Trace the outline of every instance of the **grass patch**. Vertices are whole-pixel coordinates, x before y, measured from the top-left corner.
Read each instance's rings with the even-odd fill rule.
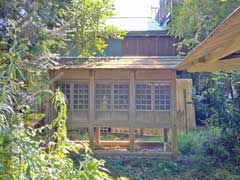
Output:
[[[176,160],[168,160],[139,158],[133,159],[134,158],[129,159],[125,157],[114,157],[110,159],[106,159],[106,168],[109,169],[111,174],[114,178],[125,177],[125,179],[134,180],[194,180],[198,179],[211,180],[240,180],[240,171],[237,171],[240,167],[228,168],[226,166],[222,166],[217,163],[213,156],[207,155],[204,151],[205,146],[204,145],[210,137],[219,135],[219,129],[201,129],[199,130],[192,131],[187,134],[178,133],[177,137],[178,141],[178,151],[180,154]],[[158,138],[153,140],[159,140]]]
[[[127,141],[129,139],[129,135],[125,133],[102,133],[101,136],[101,140],[105,140],[108,141],[106,140],[113,141]]]
[[[70,140],[75,140],[79,141],[84,140],[89,140],[88,135],[88,133],[84,133],[77,131],[69,131],[67,134],[67,135]]]
[[[110,171],[112,176],[115,178],[122,177],[122,176],[127,178],[131,180],[149,180],[158,179],[161,177],[168,178],[175,176],[177,177],[177,173],[178,174],[180,170],[175,162],[171,161],[164,161],[149,159],[114,159],[110,159],[106,160],[106,168]]]
[[[162,142],[163,141],[163,137],[160,135],[156,136],[144,135],[142,136],[136,136],[136,141],[155,141]]]
[[[211,142],[211,137],[218,137],[220,132],[219,129],[203,129],[192,131],[187,134],[179,133],[177,135],[178,151],[180,154],[176,160],[167,160],[144,158],[131,158],[123,156],[119,156],[107,157],[103,159],[106,161],[105,166],[109,171],[111,176],[119,180],[190,180],[240,180],[240,166],[236,165],[229,164],[229,168],[226,163],[216,161],[216,158],[210,154],[206,154],[206,149],[207,143]],[[107,140],[124,140],[128,139],[128,134],[121,133],[117,134],[103,134],[102,139]],[[145,141],[161,141],[163,136],[138,136],[136,140]],[[82,157],[73,156],[72,158],[75,163]],[[218,144],[213,148],[219,150]]]

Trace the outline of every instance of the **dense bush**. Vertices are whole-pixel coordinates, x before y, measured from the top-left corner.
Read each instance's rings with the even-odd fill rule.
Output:
[[[189,172],[192,176],[196,176],[200,178],[209,178],[209,176],[214,176],[213,180],[214,179],[218,179],[222,174],[226,173],[225,176],[229,178],[232,177],[236,179],[240,177],[240,153],[239,149],[240,143],[236,141],[236,137],[229,137],[231,136],[225,137],[222,133],[222,129],[218,128],[214,128],[208,127],[210,128],[206,128],[199,130],[190,132],[187,134],[178,134],[178,150],[182,155],[179,160],[183,162],[188,162],[192,165],[191,172]],[[184,175],[188,176],[187,174]]]
[[[205,144],[204,142],[204,147],[205,153],[210,156],[211,156],[211,159],[217,164],[232,170],[240,171],[240,143],[238,139],[237,141],[237,138],[233,136],[224,137],[220,136],[222,137],[209,137],[208,142],[207,140]]]
[[[64,95],[58,90],[54,93],[49,90],[54,80],[48,79],[48,69],[57,64],[56,60],[60,54],[67,53],[67,48],[66,39],[72,41],[78,41],[80,55],[93,55],[97,52],[102,51],[106,45],[104,40],[109,37],[120,37],[118,32],[114,27],[110,27],[105,24],[106,18],[113,14],[113,8],[112,3],[108,0],[73,0],[69,1],[63,0],[56,0],[52,1],[46,0],[37,1],[25,0],[1,0],[0,3],[0,107],[0,179],[72,179],[111,179],[103,169],[103,161],[99,161],[88,154],[88,147],[83,144],[79,145],[73,144],[67,139],[66,132],[67,106],[66,108]],[[43,108],[47,110],[46,104],[51,104],[51,99],[57,116],[51,123],[38,128],[33,125],[43,120],[46,114],[38,113],[43,111],[40,105],[44,105]],[[86,151],[81,154],[85,158],[79,161],[79,166],[75,166],[72,160],[68,155],[71,151],[78,153],[80,148]]]
[[[204,136],[201,136],[200,132],[198,131],[191,131],[187,134],[180,132],[177,135],[177,146],[178,150],[181,154],[188,155],[195,154],[199,149],[199,147],[198,146],[203,142],[204,138]]]

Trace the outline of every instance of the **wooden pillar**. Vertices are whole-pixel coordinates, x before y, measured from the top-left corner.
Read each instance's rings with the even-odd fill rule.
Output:
[[[51,99],[48,103],[48,105],[47,110],[49,107],[49,113],[47,123],[48,123],[52,120],[54,119],[55,111],[53,107],[53,106]],[[50,90],[55,91],[56,87],[56,85],[55,84],[51,84],[50,86]]]
[[[135,73],[134,71],[130,71],[130,83],[129,90],[130,94],[129,95],[129,129],[130,131],[129,136],[130,146],[130,150],[133,150],[134,148],[135,134],[135,130],[134,123],[136,115],[135,102]]]
[[[184,88],[183,92],[184,102],[184,115],[185,127],[184,128],[187,135],[188,132],[188,117],[187,112],[188,114],[187,103],[187,92],[185,88]]]
[[[163,128],[163,137],[164,143],[167,143],[168,141],[168,128]]]
[[[174,69],[173,74],[174,72],[174,78],[172,84],[171,95],[172,99],[171,104],[171,111],[172,127],[172,138],[171,140],[173,157],[174,156],[176,155],[177,142],[176,137],[177,139],[177,133],[176,116],[176,72]]]
[[[44,120],[44,124],[45,124],[49,123],[50,119],[50,114],[51,110],[50,107],[50,103],[46,102],[48,103],[45,103],[45,107],[44,112],[46,116],[45,116]]]
[[[89,139],[90,147],[92,150],[93,152],[94,148],[94,125],[93,125],[95,121],[95,84],[94,80],[95,76],[94,74],[94,70],[92,70],[88,73],[90,73],[89,90],[89,117],[88,115],[89,119]]]
[[[100,142],[100,128],[98,128],[100,127],[96,128],[96,144],[98,144],[99,146]]]
[[[67,127],[72,129],[73,128],[72,125],[73,114],[74,110],[73,110],[74,108],[73,103],[74,105],[73,101],[74,103],[74,83],[70,82],[69,81],[70,87],[70,99],[68,101],[70,102],[67,102],[71,104],[69,104],[68,115],[67,113],[68,117],[69,127]]]
[[[90,124],[88,131],[89,135],[89,144],[92,151],[94,151],[94,126],[93,128]]]
[[[164,143],[163,141],[164,147],[164,151],[166,151],[164,152],[169,151],[168,137],[169,128],[163,128],[163,139]]]

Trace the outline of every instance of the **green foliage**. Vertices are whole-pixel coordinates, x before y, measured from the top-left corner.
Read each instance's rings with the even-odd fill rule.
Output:
[[[0,17],[1,21],[0,28],[0,117],[0,179],[111,179],[107,174],[103,167],[104,163],[88,155],[91,152],[86,144],[74,144],[68,140],[66,131],[67,109],[63,94],[58,90],[54,93],[48,89],[52,81],[48,79],[47,69],[56,63],[52,60],[60,54],[67,52],[66,45],[66,41],[70,41],[77,40],[81,46],[79,51],[81,55],[93,55],[98,51],[102,51],[105,45],[104,38],[112,36],[120,38],[122,33],[111,27],[106,26],[104,21],[112,12],[113,8],[109,0],[79,0],[63,1],[57,0],[49,1],[45,0],[41,1],[19,0],[0,0]],[[51,123],[38,128],[34,128],[34,124],[42,120],[45,116],[36,106],[36,104],[49,104],[51,99],[57,116]],[[68,155],[73,152],[83,157],[79,162],[77,167]]]
[[[170,23],[168,27],[170,34],[175,36],[181,39],[181,41],[178,45],[179,51],[184,47],[188,50],[192,49],[199,43],[218,25],[235,9],[240,5],[240,0],[227,0],[229,1],[221,0],[179,0],[173,7],[172,14],[172,18]]]
[[[102,167],[104,165],[103,161],[100,161],[87,155],[82,154],[85,159],[79,162],[79,167],[74,166],[73,162],[67,155],[68,153],[73,152],[78,153],[79,149],[83,148],[88,149],[84,144],[78,145],[69,141],[66,136],[66,123],[67,115],[66,106],[64,96],[58,89],[53,98],[53,104],[58,113],[58,115],[54,121],[49,126],[47,125],[37,129],[27,128],[23,126],[11,126],[13,127],[5,126],[1,131],[0,149],[1,165],[0,178],[21,179],[110,179],[106,172]],[[41,136],[40,140],[38,135],[44,132],[46,136]]]
[[[213,157],[215,162],[221,164],[224,166],[235,166],[239,168],[240,164],[239,163],[239,147],[240,143],[239,139],[240,129],[240,118],[239,105],[240,99],[239,95],[240,91],[239,80],[239,72],[230,72],[228,73],[219,73],[209,74],[205,75],[200,73],[196,75],[194,81],[196,90],[195,101],[196,108],[197,110],[198,120],[201,121],[205,120],[205,124],[209,127],[218,127],[220,133],[216,136],[209,136],[204,146],[205,153]]]
[[[103,53],[104,49],[107,45],[104,40],[111,38],[121,38],[124,33],[123,31],[119,31],[116,27],[104,25],[107,17],[114,15],[113,10],[113,4],[108,0],[99,0],[95,1],[91,0],[73,0],[69,7],[62,10],[62,14],[65,21],[67,21],[68,29],[73,30],[67,34],[68,38],[72,39],[71,44],[72,48],[76,48],[80,50],[80,56],[90,56],[94,55],[98,52]]]
[[[183,154],[188,155],[195,153],[196,153],[197,147],[200,142],[203,141],[201,136],[200,133],[193,131],[189,132],[187,134],[180,132],[177,135],[177,147],[179,152]]]
[[[69,131],[67,135],[70,140],[88,140],[89,136],[88,138],[88,133],[85,133],[84,131],[84,133],[76,131]]]
[[[203,152],[203,155],[211,158],[212,163],[220,165],[228,170],[233,169],[239,169],[239,147],[240,143],[239,139],[240,129],[240,113],[239,109],[240,95],[240,89],[239,82],[240,76],[239,72],[222,72],[218,73],[195,73],[188,76],[193,78],[194,90],[194,102],[196,109],[196,115],[198,124],[205,125],[208,127],[217,127],[219,133],[215,136],[211,136],[211,134],[206,134],[206,139],[201,148]],[[187,52],[192,49],[198,44],[218,25],[235,9],[240,5],[240,0],[231,1],[233,0],[227,1],[201,0],[197,1],[191,0],[183,0],[174,5],[172,19],[169,28],[169,33],[178,37],[181,41],[179,44],[179,51],[183,46]],[[189,148],[193,147],[194,142],[192,138],[186,139],[182,148],[180,142],[180,151],[192,153]]]
[[[66,55],[68,51],[67,47],[67,43],[69,43],[73,46],[77,46],[78,50],[80,56],[91,56],[98,52],[102,52],[106,46],[105,39],[110,38],[122,38],[125,32],[117,29],[116,27],[106,25],[105,20],[114,14],[113,10],[114,10],[113,4],[108,0],[74,0],[68,1],[64,0],[62,1],[57,0],[51,1],[44,0],[31,2],[30,0],[24,1],[11,0],[11,1],[2,0],[0,3],[0,18],[5,21],[1,29],[2,33],[0,33],[0,41],[3,40],[0,44],[3,49],[8,49],[11,45],[12,41],[6,40],[6,33],[12,21],[16,24],[14,28],[16,36],[16,39],[21,39],[21,45],[24,44],[23,49],[28,50],[30,57],[28,56],[26,59],[32,58],[40,61],[44,60],[45,67],[47,64],[46,60],[52,57],[53,53],[57,54]]]
[[[218,119],[217,115],[222,121],[229,122],[229,117],[234,118],[232,113],[237,113],[236,109],[232,106],[238,107],[239,103],[239,99],[238,95],[239,91],[239,80],[240,74],[237,72],[230,72],[226,73],[222,72],[220,73],[196,73],[192,75],[195,91],[194,100],[195,106],[196,104],[197,121],[200,122],[209,118],[214,119]]]
[[[140,158],[131,159],[127,158],[127,159],[116,157],[112,159],[106,159],[106,166],[110,171],[112,176],[116,177],[120,177],[123,176],[128,178],[132,180],[136,180],[155,179],[159,179],[159,177],[165,178],[169,177],[168,178],[173,176],[179,173],[179,169],[176,163],[170,160],[161,160],[157,159],[155,160],[147,158],[140,159]]]
[[[209,137],[209,138],[204,145],[204,151],[207,155],[211,156],[213,162],[226,168],[226,169],[230,169],[233,171],[239,172],[240,170],[240,143],[238,139],[236,137],[232,136],[231,137],[229,136],[227,137],[219,136],[217,137]]]
[[[188,132],[188,134],[178,133],[178,147],[179,155],[176,160],[169,159],[165,160],[157,158],[140,158],[118,157],[106,158],[106,166],[110,171],[111,175],[114,177],[118,177],[122,176],[135,180],[147,179],[151,180],[160,179],[205,179],[214,180],[231,179],[236,180],[240,178],[239,165],[233,162],[237,162],[237,154],[233,154],[231,161],[228,159],[230,156],[224,156],[222,160],[217,158],[220,154],[212,154],[215,153],[219,153],[223,155],[226,155],[226,151],[225,144],[223,150],[217,143],[224,143],[223,141],[219,141],[215,143],[210,139],[218,139],[221,135],[221,128],[206,128]],[[211,147],[212,152],[205,152],[211,149],[208,147]],[[232,159],[236,159],[234,161]],[[238,154],[239,157],[239,151]]]

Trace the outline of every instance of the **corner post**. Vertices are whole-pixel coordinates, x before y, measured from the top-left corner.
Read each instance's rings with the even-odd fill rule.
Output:
[[[173,74],[172,87],[171,94],[172,98],[171,105],[171,111],[172,127],[172,143],[171,141],[172,146],[171,150],[172,150],[173,157],[175,157],[177,153],[177,133],[176,116],[176,70],[173,70]]]
[[[95,75],[94,70],[90,70],[89,73],[90,73],[89,90],[89,117],[88,115],[89,119],[89,138],[90,148],[91,148],[93,152],[94,150],[94,127],[93,125],[95,121],[95,93],[94,95],[95,91],[95,81],[94,83]]]
[[[130,146],[130,150],[133,151],[134,149],[135,134],[135,130],[134,123],[136,115],[135,100],[135,73],[134,71],[130,71],[130,80],[129,93],[130,91],[129,96],[129,129],[130,131],[129,136]]]
[[[99,145],[100,143],[100,132],[101,134],[100,129],[98,126],[96,129],[96,144]]]

